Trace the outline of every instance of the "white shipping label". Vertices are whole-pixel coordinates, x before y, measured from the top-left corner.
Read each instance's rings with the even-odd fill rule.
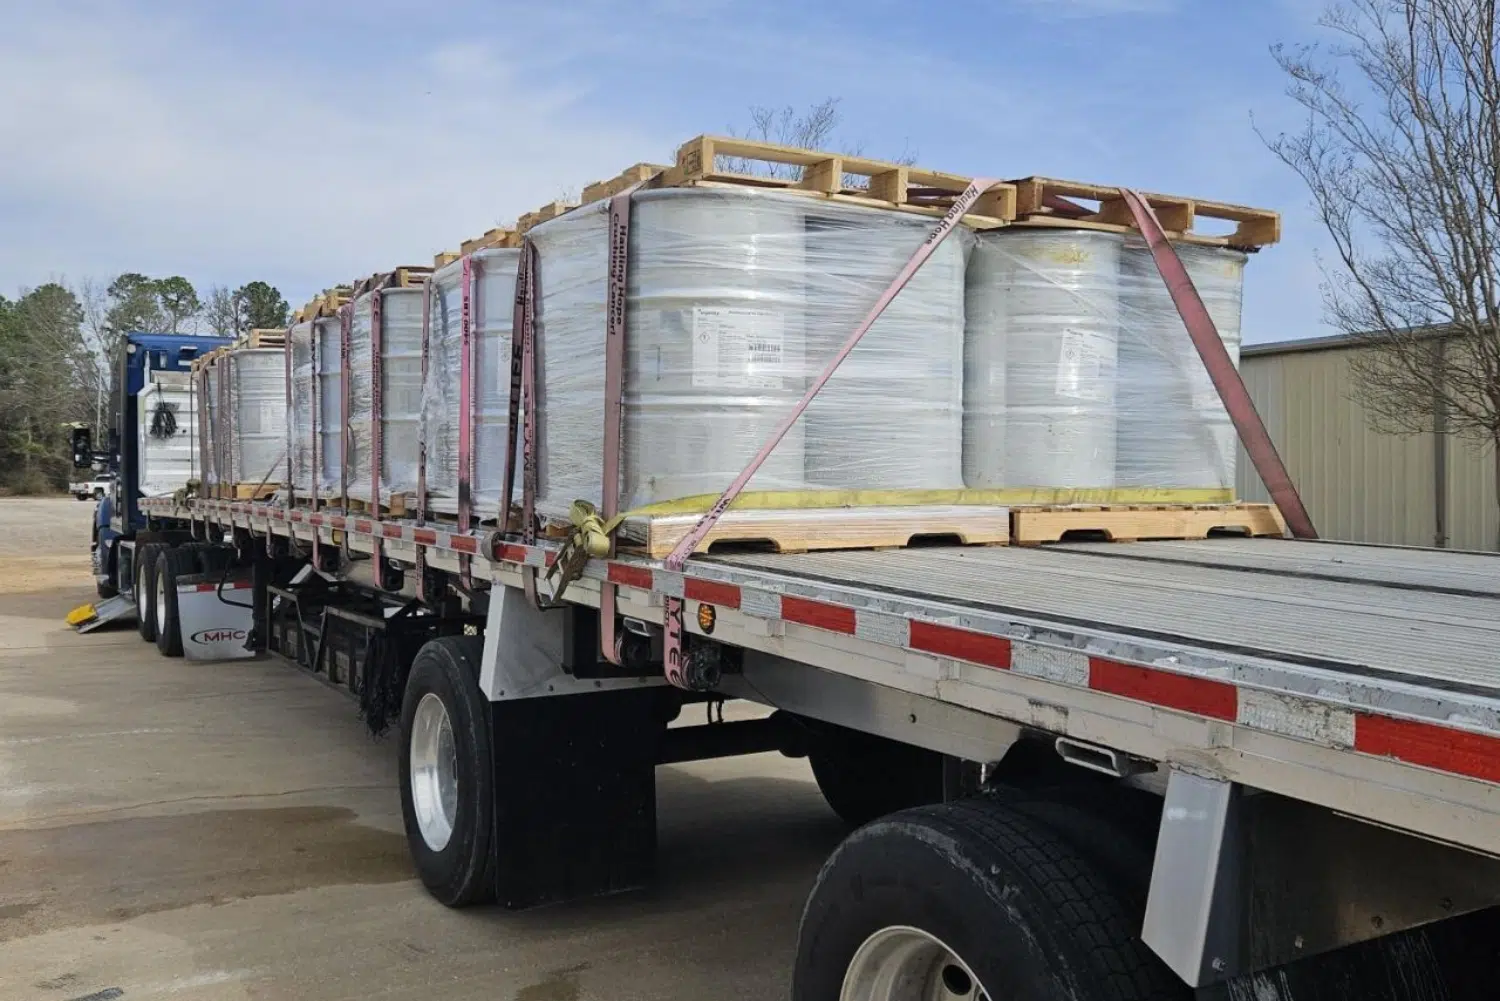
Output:
[[[692,332],[693,387],[698,388],[757,389],[782,389],[784,384],[785,360],[784,318],[780,313],[768,310],[732,307],[695,307],[693,311]]]
[[[1063,333],[1054,392],[1060,397],[1096,402],[1110,402],[1113,398],[1113,392],[1108,380],[1113,373],[1115,345],[1109,338],[1094,332],[1070,328]]]

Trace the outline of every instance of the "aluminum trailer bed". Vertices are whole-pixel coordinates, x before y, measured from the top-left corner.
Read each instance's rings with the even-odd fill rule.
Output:
[[[698,556],[677,573],[654,561],[626,556],[590,561],[563,598],[585,615],[613,585],[626,626],[648,636],[661,625],[664,596],[683,596],[693,642],[734,651],[714,691],[970,762],[998,762],[1019,738],[1045,735],[1064,760],[1156,791],[1166,798],[1142,937],[1189,984],[1211,984],[1500,902],[1500,555],[1272,539],[1217,538],[1189,541]],[[394,564],[458,571],[463,561],[492,586],[486,634],[507,635],[547,620],[520,597],[526,575],[541,576],[558,554],[555,543],[525,544],[497,535],[243,502],[145,502],[154,517],[213,524],[225,531],[381,553]],[[488,641],[479,683],[494,705],[576,693],[657,686],[656,677],[576,677],[554,664],[515,669],[503,643]],[[1311,906],[1337,892],[1337,908]],[[1254,875],[1225,877],[1237,865]]]

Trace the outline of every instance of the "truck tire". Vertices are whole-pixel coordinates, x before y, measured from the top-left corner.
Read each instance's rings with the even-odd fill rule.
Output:
[[[153,642],[157,639],[156,598],[156,578],[157,564],[164,547],[159,544],[151,543],[137,548],[136,556],[134,589],[139,635],[145,642]]]
[[[197,552],[189,547],[165,548],[157,557],[154,573],[155,583],[154,593],[156,632],[155,640],[159,652],[166,657],[178,657],[183,655],[177,590],[178,578],[195,575],[199,572]]]
[[[857,827],[878,817],[907,808],[943,801],[943,763],[941,754],[858,731],[827,725],[818,725],[809,746],[808,757],[816,782],[830,808],[849,825]]]
[[[803,912],[793,978],[792,1001],[830,1001],[839,997],[881,999],[949,997],[1019,1001],[1184,1001],[1192,994],[1136,937],[1141,917],[1065,839],[1037,820],[994,800],[969,800],[901,812],[870,823],[847,838],[823,867]]]
[[[456,908],[494,900],[493,850],[494,794],[492,746],[489,728],[489,705],[477,686],[484,639],[475,635],[437,638],[422,646],[413,661],[403,696],[401,720],[400,791],[407,842],[417,873],[431,894],[444,905]]]

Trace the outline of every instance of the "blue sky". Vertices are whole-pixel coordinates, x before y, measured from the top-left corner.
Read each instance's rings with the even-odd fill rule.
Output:
[[[268,279],[297,305],[327,285],[401,263],[423,263],[436,252],[639,160],[664,162],[692,135],[746,126],[749,104],[805,106],[830,95],[842,99],[841,139],[877,157],[913,150],[922,166],[966,174],[1069,177],[1271,207],[1285,213],[1285,242],[1258,255],[1247,272],[1246,341],[1254,342],[1323,335],[1315,254],[1323,239],[1300,182],[1263,147],[1250,120],[1273,132],[1299,123],[1267,48],[1275,42],[1313,40],[1320,0],[931,0],[926,4],[703,0],[393,3],[380,0],[220,4],[165,0],[34,4],[0,0],[6,28],[0,42],[0,291],[59,277],[105,279],[123,270],[185,275],[200,286]]]

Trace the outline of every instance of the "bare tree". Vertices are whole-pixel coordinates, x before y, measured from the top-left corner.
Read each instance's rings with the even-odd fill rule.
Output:
[[[730,127],[729,134],[736,137],[813,150],[831,149],[846,156],[856,157],[865,155],[863,143],[841,142],[835,138],[843,119],[839,98],[829,97],[801,112],[790,105],[778,108],[750,106],[750,126],[742,134]],[[802,176],[802,167],[794,165],[761,162],[739,157],[724,157],[718,167],[728,172],[763,176],[781,180],[798,181]],[[908,165],[915,163],[916,153],[904,147],[900,156],[889,162]],[[843,182],[845,187],[855,187],[859,180],[847,175]]]
[[[1300,132],[1267,139],[1268,147],[1304,179],[1336,251],[1336,261],[1325,264],[1325,309],[1331,323],[1371,349],[1355,354],[1356,396],[1380,428],[1400,433],[1445,429],[1491,451],[1500,446],[1500,52],[1497,43],[1496,0],[1341,0],[1328,8],[1319,22],[1336,40],[1329,46],[1276,47],[1273,54],[1290,79],[1289,94],[1307,110],[1307,124]]]
[[[226,286],[214,286],[209,289],[207,297],[202,306],[202,317],[212,335],[220,337],[233,337],[244,330],[242,304],[233,291]]]

